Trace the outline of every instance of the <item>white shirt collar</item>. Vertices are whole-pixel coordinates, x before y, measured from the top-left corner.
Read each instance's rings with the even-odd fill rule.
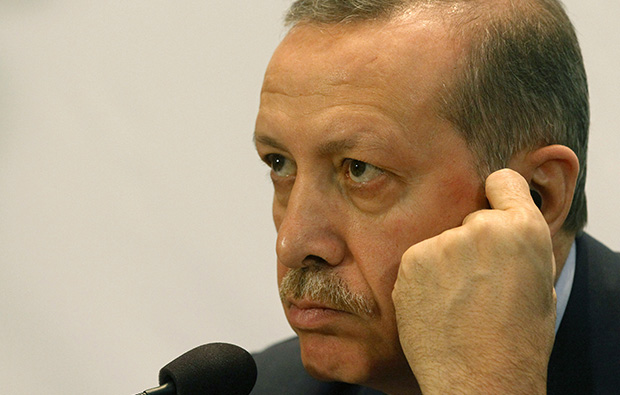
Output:
[[[557,333],[559,327],[567,306],[573,284],[576,264],[576,243],[573,242],[567,259],[555,287],[557,297],[556,312],[556,317],[555,332]]]

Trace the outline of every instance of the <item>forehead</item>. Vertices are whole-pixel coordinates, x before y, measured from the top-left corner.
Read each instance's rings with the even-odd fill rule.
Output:
[[[440,115],[439,105],[442,94],[449,85],[460,54],[460,48],[450,37],[447,27],[434,15],[412,14],[388,21],[375,21],[328,25],[301,24],[292,29],[275,52],[266,72],[254,137],[268,136],[291,149],[304,151],[333,140],[341,139],[366,141],[365,147],[372,146],[375,151],[390,151],[397,160],[420,163],[441,151],[446,139],[460,138],[451,124]]]
[[[268,67],[263,87],[263,92],[281,93],[292,96],[309,95],[329,95],[342,86],[358,88],[390,88],[392,95],[403,95],[416,99],[444,87],[452,75],[459,56],[458,47],[448,34],[448,29],[436,13],[413,12],[388,21],[367,21],[327,25],[302,24],[293,28],[278,47]]]

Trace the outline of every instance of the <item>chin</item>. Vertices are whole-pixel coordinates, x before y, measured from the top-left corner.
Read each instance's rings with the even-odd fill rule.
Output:
[[[353,337],[339,336],[332,334],[298,332],[300,340],[301,354],[303,365],[310,375],[319,380],[326,381],[335,381],[362,385],[390,393],[400,393],[398,387],[404,384],[410,389],[418,386],[410,369],[399,343],[390,342],[385,339],[378,342],[372,342],[360,337]]]
[[[304,366],[311,376],[321,381],[336,381],[357,384],[365,384],[372,380],[371,375],[373,371],[371,358],[361,342],[347,339],[342,339],[334,335],[313,333],[299,333],[302,361]]]

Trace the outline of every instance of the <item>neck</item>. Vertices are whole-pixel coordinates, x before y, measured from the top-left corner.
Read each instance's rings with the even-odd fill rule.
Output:
[[[555,282],[556,284],[564,267],[569,254],[570,250],[575,238],[575,234],[562,231],[553,236],[553,249],[556,265]]]

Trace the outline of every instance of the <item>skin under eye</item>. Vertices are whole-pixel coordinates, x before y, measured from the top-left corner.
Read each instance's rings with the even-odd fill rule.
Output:
[[[289,159],[282,155],[278,154],[270,154],[265,157],[266,163],[271,167],[273,174],[279,177],[286,177],[290,176],[295,175],[296,171],[295,164]]]
[[[350,179],[356,183],[366,183],[371,181],[382,174],[384,174],[382,170],[368,163],[356,160],[349,160],[347,166],[347,174]]]

